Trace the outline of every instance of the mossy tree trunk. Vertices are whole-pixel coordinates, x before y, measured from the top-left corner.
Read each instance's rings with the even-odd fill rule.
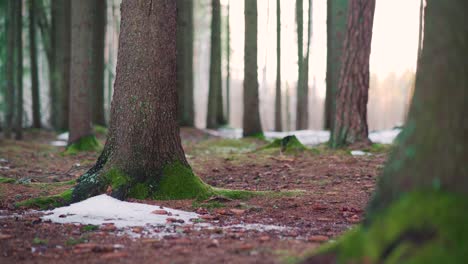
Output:
[[[23,136],[22,130],[23,122],[23,50],[22,27],[22,1],[16,1],[15,8],[15,66],[15,85],[16,89],[15,94],[15,123],[14,121],[15,139],[17,140],[21,140]]]
[[[14,20],[16,0],[9,0],[7,4],[7,13],[8,17],[7,22],[7,36],[6,59],[6,82],[5,101],[6,105],[5,118],[4,132],[5,138],[11,138],[12,129],[13,125],[14,101],[15,84],[14,71],[14,53],[15,47],[14,43],[15,35],[15,18]]]
[[[259,136],[263,135],[259,110],[259,95],[257,53],[257,31],[258,33],[257,1],[245,0],[245,35],[244,58],[244,87],[243,100],[244,104],[243,121],[243,137],[255,136]]]
[[[276,43],[277,47],[276,48],[277,54],[276,60],[277,64],[276,73],[276,79],[275,102],[275,131],[283,131],[282,122],[282,118],[281,83],[281,28],[281,0],[276,0],[276,22],[277,34]]]
[[[93,32],[92,28],[93,22],[93,12],[95,5],[95,0],[84,0],[82,1],[71,1],[71,75],[69,125],[70,132],[68,141],[69,145],[77,143],[82,139],[93,135],[91,113],[91,90],[93,86],[93,50]]]
[[[94,52],[92,65],[93,69],[93,84],[91,88],[92,92],[92,120],[95,125],[106,126],[104,106],[104,82],[105,60],[104,54],[105,50],[106,19],[107,9],[106,0],[97,0],[94,4],[93,14],[92,12],[93,20],[93,47],[92,51]]]
[[[209,89],[207,116],[207,128],[217,128],[224,124],[222,93],[221,50],[221,11],[220,0],[212,0],[212,14],[211,31],[210,66]]]
[[[36,15],[37,11],[37,2],[34,0],[28,0],[29,14],[29,37],[30,63],[31,79],[32,101],[32,106],[33,128],[41,128],[40,102],[39,84],[38,75],[37,47],[36,29],[37,25],[37,21]]]
[[[194,5],[193,0],[177,0],[177,7],[178,8],[177,23],[178,27],[177,32],[177,82],[179,102],[178,103],[179,124],[182,126],[194,127],[194,86],[193,63],[194,37],[194,25],[193,21],[194,17]]]
[[[345,35],[347,30],[347,17],[349,5],[349,0],[327,0],[327,59],[326,82],[326,89],[325,112],[324,125],[325,129],[331,130],[334,124],[334,117],[336,102],[335,103],[336,92],[338,89],[338,84],[340,76]]]
[[[369,63],[371,48],[373,22],[375,7],[375,0],[351,0],[349,3],[347,29],[344,45],[340,77],[335,100],[336,104],[334,114],[334,124],[331,131],[330,146],[334,148],[352,144],[369,144],[367,118],[367,108],[369,84]]]
[[[176,40],[177,16],[176,1],[170,0],[146,1],[123,0],[121,7],[122,15],[117,66],[117,73],[111,110],[110,129],[105,147],[93,168],[79,178],[79,182],[73,191],[72,200],[76,202],[107,191],[113,196],[122,199],[128,196],[138,198],[193,198],[205,191],[207,187],[193,173],[185,157],[179,133],[177,113],[176,52]]]
[[[427,0],[424,35],[424,47],[419,61],[415,91],[407,123],[397,142],[397,146],[391,154],[377,185],[376,192],[367,210],[367,218],[365,224],[348,235],[321,254],[307,259],[304,263],[319,263],[324,259],[340,263],[386,263],[455,263],[466,258],[466,250],[468,230],[466,229],[468,190],[468,168],[466,164],[468,157],[468,107],[467,101],[468,65],[468,24],[464,23],[468,6],[468,2],[461,0],[442,1],[436,0]]]

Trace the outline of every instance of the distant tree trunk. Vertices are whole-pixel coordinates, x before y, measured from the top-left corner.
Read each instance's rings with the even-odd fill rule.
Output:
[[[367,118],[367,108],[369,84],[369,62],[371,47],[373,20],[375,8],[375,0],[351,0],[349,4],[348,29],[345,39],[345,47],[343,51],[343,61],[336,100],[336,107],[334,123],[329,144],[331,147],[335,148],[351,144],[369,144]]]
[[[76,202],[107,191],[117,198],[133,197],[141,199],[150,198],[194,198],[203,192],[206,186],[191,171],[182,148],[177,121],[176,44],[177,13],[176,1],[171,0],[145,1],[124,0],[121,5],[122,15],[115,88],[112,104],[110,128],[106,144],[94,167],[81,177],[73,192],[72,200]]]
[[[419,23],[419,27],[418,42],[418,61],[421,56],[423,47],[423,46],[424,20],[424,0],[421,0],[420,3]]]
[[[302,63],[303,71],[302,84],[298,90],[297,107],[297,129],[303,130],[304,129],[308,129],[309,113],[309,67],[310,49],[312,34],[312,13],[313,11],[312,0],[309,0],[308,3],[309,7],[308,14],[308,24],[307,45],[306,47],[307,49],[305,57],[303,59],[303,65]]]
[[[7,13],[8,17],[7,24],[7,31],[6,70],[6,76],[7,88],[5,92],[6,113],[5,116],[5,130],[4,132],[5,138],[11,138],[11,134],[13,125],[14,103],[15,84],[14,65],[15,39],[15,10],[16,0],[9,0],[7,4],[8,4],[8,9]]]
[[[29,8],[29,43],[30,53],[31,75],[32,104],[33,128],[41,128],[40,100],[38,73],[37,51],[36,30],[36,26],[37,24],[36,19],[37,7],[36,9],[37,2],[34,0],[29,0],[28,4]]]
[[[227,35],[226,42],[226,123],[229,124],[230,116],[230,83],[231,79],[230,74],[230,59],[231,53],[230,34],[231,36],[230,29],[230,1],[228,0],[227,5],[227,13],[226,34]]]
[[[106,4],[106,0],[98,0],[94,2],[93,17],[93,28],[92,26],[93,34],[93,60],[92,64],[93,70],[92,101],[92,119],[94,124],[102,126],[106,126],[104,104],[104,82],[105,60],[105,42],[106,24],[107,20],[106,17],[107,11]]]
[[[177,36],[177,83],[179,100],[178,107],[178,118],[180,126],[185,126],[194,127],[194,77],[193,72],[194,28],[193,18],[194,4],[193,0],[178,0],[177,3],[178,10],[177,21],[178,25]]]
[[[15,64],[16,72],[15,70],[16,88],[16,100],[15,105],[16,109],[15,116],[15,140],[21,140],[23,136],[22,130],[23,122],[23,83],[22,85],[23,77],[23,52],[22,29],[22,1],[16,1],[15,8],[15,20],[16,18],[15,29],[16,32],[15,37],[15,45],[16,55]]]
[[[298,55],[297,59],[298,69],[297,90],[296,97],[297,95],[296,112],[296,129],[301,129],[301,119],[300,121],[302,111],[300,101],[303,95],[304,91],[304,69],[303,67],[304,63],[303,48],[304,44],[303,39],[303,0],[296,0],[296,5],[295,9],[296,13],[297,38],[297,49]]]
[[[347,17],[349,5],[349,0],[327,0],[327,61],[326,84],[325,116],[325,129],[333,130],[335,111],[336,104],[335,100],[339,82],[341,69],[345,35],[347,30]]]
[[[276,17],[277,37],[276,41],[277,49],[277,65],[276,74],[275,107],[275,131],[283,131],[282,124],[282,118],[281,83],[281,1],[277,0],[276,3],[277,10],[276,11]]]
[[[245,36],[244,59],[244,90],[243,99],[244,103],[243,126],[243,137],[254,136],[262,136],[263,133],[259,111],[259,98],[258,75],[257,50],[257,34],[258,30],[257,13],[257,1],[245,0]]]
[[[93,61],[93,36],[92,27],[93,23],[92,18],[92,14],[95,4],[95,0],[83,0],[79,1],[71,1],[71,76],[70,99],[69,126],[70,131],[68,145],[78,142],[82,138],[93,135],[92,127],[91,112],[91,99],[90,93],[93,86],[93,66],[91,65]]]
[[[223,119],[222,88],[221,56],[221,15],[220,0],[212,0],[212,12],[211,35],[210,69],[208,102],[207,117],[207,128],[217,128],[224,124]]]

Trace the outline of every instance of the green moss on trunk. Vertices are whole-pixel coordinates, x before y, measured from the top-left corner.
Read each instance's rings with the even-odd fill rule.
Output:
[[[333,259],[335,263],[436,263],[457,263],[468,258],[468,228],[466,224],[468,220],[468,197],[439,192],[412,192],[394,203],[387,211],[374,219],[370,226],[361,226],[351,231],[336,243],[326,245],[312,256],[306,259],[303,263],[315,263],[324,258]]]
[[[67,155],[75,155],[80,152],[85,151],[98,151],[102,149],[102,147],[94,135],[90,135],[81,138],[77,141],[67,146],[66,150],[64,154]]]
[[[73,189],[69,189],[60,194],[56,195],[41,197],[35,198],[20,202],[15,204],[16,207],[24,207],[31,208],[48,209],[58,207],[69,204],[71,201],[72,193]]]

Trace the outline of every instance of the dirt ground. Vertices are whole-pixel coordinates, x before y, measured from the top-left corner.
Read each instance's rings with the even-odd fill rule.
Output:
[[[15,203],[31,198],[59,193],[73,186],[66,182],[75,179],[91,166],[99,153],[86,153],[67,157],[62,154],[64,148],[48,145],[57,136],[51,132],[29,131],[24,141],[0,141],[0,177],[15,179],[17,183],[0,183],[0,263],[289,263],[323,243],[332,241],[341,234],[362,220],[364,208],[374,188],[376,178],[386,158],[386,150],[367,156],[353,156],[343,150],[334,152],[320,146],[314,150],[288,155],[274,151],[255,151],[266,143],[259,140],[229,140],[212,137],[202,131],[193,129],[183,129],[181,134],[188,159],[197,175],[210,185],[230,189],[271,191],[272,195],[264,195],[242,200],[213,199],[209,201],[138,201],[206,214],[206,220],[215,227],[210,229],[197,229],[189,225],[175,225],[173,234],[158,238],[134,238],[120,233],[114,228],[103,227],[94,229],[72,224],[58,224],[41,221],[42,212],[16,207]],[[283,226],[281,230],[257,230],[225,227],[237,224],[257,224]],[[285,191],[292,191],[285,195],[273,195]],[[133,232],[138,233],[140,227],[135,227]]]

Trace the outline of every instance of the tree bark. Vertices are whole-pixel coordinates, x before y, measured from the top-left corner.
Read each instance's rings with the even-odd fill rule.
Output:
[[[276,8],[277,6],[276,14],[277,40],[276,38],[277,52],[277,56],[276,60],[277,64],[276,74],[275,107],[275,131],[283,131],[282,124],[282,118],[281,83],[281,0],[276,0]]]
[[[324,127],[327,129],[332,130],[334,124],[334,120],[336,103],[335,99],[340,77],[344,44],[344,40],[347,28],[346,25],[349,5],[348,0],[329,0],[327,3],[327,61],[326,84],[325,116],[325,122]]]
[[[70,100],[69,125],[70,130],[68,143],[70,145],[77,142],[83,138],[92,135],[91,102],[91,88],[93,85],[93,74],[92,69],[93,57],[93,31],[92,33],[93,18],[92,13],[95,5],[94,0],[83,0],[81,1],[71,1],[71,65],[70,69],[71,75]]]
[[[30,53],[31,75],[32,104],[33,128],[41,128],[40,100],[38,73],[37,51],[36,30],[37,21],[36,15],[37,11],[37,4],[35,0],[29,0],[29,43]]]
[[[243,137],[254,136],[261,136],[263,133],[259,111],[259,95],[258,78],[257,47],[257,34],[258,30],[257,15],[257,1],[245,0],[245,36],[244,59],[244,90],[243,99],[244,103],[243,126]]]
[[[72,200],[76,202],[109,190],[113,196],[122,199],[128,196],[140,198],[193,198],[203,191],[203,184],[192,172],[182,148],[177,119],[176,46],[177,10],[175,1],[171,0],[145,1],[123,0],[121,7],[122,15],[115,87],[111,109],[111,123],[107,141],[103,151],[93,168],[80,177],[78,185],[74,188]]]
[[[347,28],[347,33],[345,39],[345,45],[343,51],[343,58],[339,83],[336,100],[336,109],[329,145],[334,148],[352,144],[369,144],[367,118],[367,108],[369,84],[369,61],[371,49],[373,20],[375,8],[375,0],[351,0],[349,3],[349,10]]]
[[[177,83],[179,100],[178,104],[179,124],[182,126],[194,127],[194,82],[193,67],[194,33],[194,25],[193,20],[194,4],[192,0],[178,0],[177,3],[178,10],[177,21],[178,25],[177,36]]]
[[[222,83],[221,60],[221,15],[220,0],[212,0],[212,12],[211,35],[210,69],[208,104],[207,115],[207,128],[217,128],[224,124],[222,94]]]
[[[230,21],[230,1],[228,0],[227,4],[226,33],[227,37],[226,38],[226,116],[225,120],[227,124],[229,124],[230,116],[230,83],[231,79],[230,72],[230,66],[231,46],[231,42]]]
[[[404,193],[416,190],[436,189],[468,195],[468,168],[466,164],[468,156],[468,107],[466,100],[468,96],[466,85],[468,81],[468,62],[466,58],[468,54],[468,25],[464,23],[466,16],[465,12],[468,8],[467,2],[462,0],[449,1],[427,0],[424,35],[424,45],[418,67],[415,92],[405,128],[399,138],[399,146],[391,155],[379,182],[376,194],[369,208],[371,215],[386,207]]]
[[[8,8],[7,33],[6,72],[6,76],[7,88],[5,92],[6,113],[5,116],[5,130],[4,132],[5,138],[11,138],[12,129],[13,125],[14,101],[15,86],[14,63],[15,39],[15,6],[16,0],[8,0]]]
[[[298,58],[297,62],[298,66],[298,74],[296,94],[297,95],[296,112],[296,129],[301,129],[302,124],[301,115],[302,114],[301,103],[302,98],[300,98],[304,96],[304,66],[303,68],[304,62],[303,49],[304,45],[303,38],[303,0],[296,0],[296,8],[295,6],[296,14],[297,36],[297,50]]]
[[[106,5],[106,0],[98,0],[94,2],[93,17],[93,60],[92,64],[93,70],[92,101],[92,119],[94,124],[102,126],[106,126],[104,103],[104,81],[105,61],[104,52],[105,46],[106,24],[107,21],[106,16],[107,12]]]
[[[15,105],[16,111],[14,116],[15,118],[15,128],[14,126],[16,140],[21,140],[23,136],[22,130],[23,122],[23,65],[23,52],[22,29],[22,1],[16,1],[15,8],[15,21],[16,19],[15,28],[15,58],[15,64],[16,72],[15,70],[16,88],[16,94],[15,98],[16,100]]]

